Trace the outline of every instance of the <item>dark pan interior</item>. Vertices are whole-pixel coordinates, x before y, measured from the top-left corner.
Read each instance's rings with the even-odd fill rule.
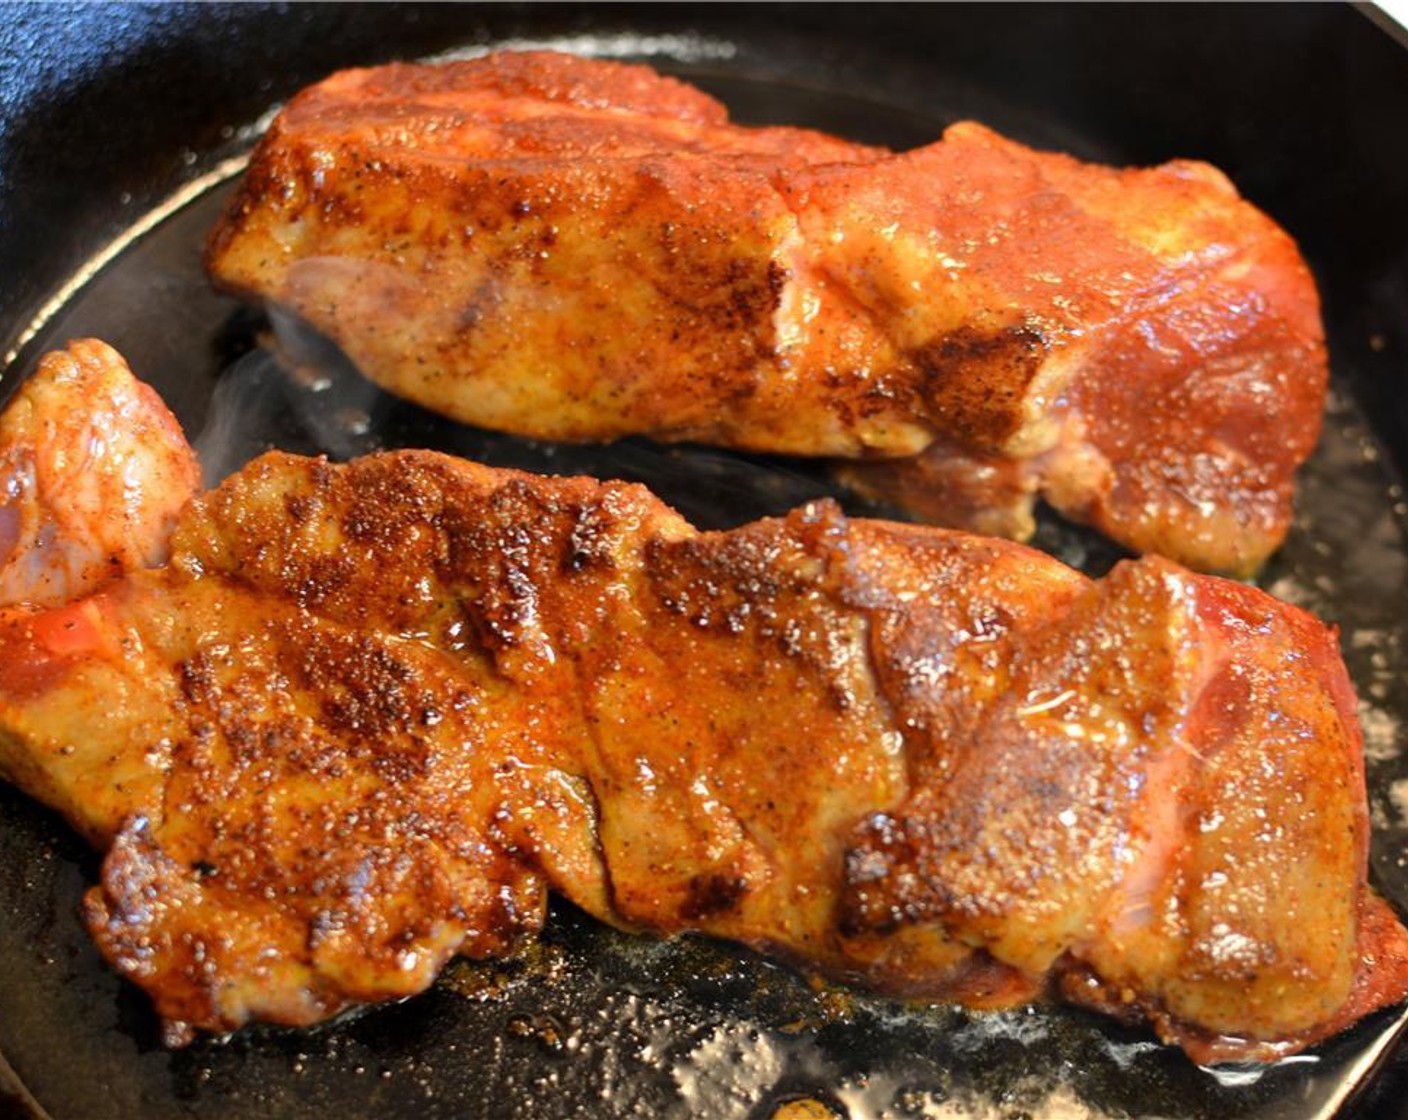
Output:
[[[791,464],[629,442],[606,449],[557,449],[459,428],[362,388],[329,358],[329,374],[352,393],[334,415],[282,377],[258,344],[264,319],[209,291],[198,270],[197,247],[227,188],[215,172],[248,145],[250,124],[295,89],[341,66],[498,42],[553,41],[648,58],[723,97],[741,120],[806,124],[901,148],[932,139],[947,121],[971,115],[1028,142],[1116,162],[1154,162],[1176,155],[1212,160],[1298,237],[1322,284],[1337,385],[1325,441],[1304,482],[1298,530],[1263,582],[1342,624],[1352,671],[1367,703],[1376,882],[1402,908],[1408,905],[1405,733],[1408,709],[1408,553],[1401,483],[1408,459],[1408,183],[1408,46],[1371,13],[1345,6],[771,6],[29,5],[0,18],[0,340],[7,355],[0,396],[7,395],[44,348],[83,333],[107,338],[160,390],[189,429],[237,460],[268,443],[345,455],[379,446],[430,444],[496,463],[641,478],[701,525],[737,523],[827,491],[825,478]],[[772,1117],[787,1101],[811,1099],[840,1117],[929,1116],[980,1106],[996,1114],[1314,1117],[1342,1106],[1355,1116],[1405,1116],[1408,1047],[1372,1069],[1396,1022],[1388,1013],[1302,1060],[1266,1072],[1201,1071],[1146,1038],[1071,1012],[1040,1010],[988,1017],[904,1007],[811,987],[796,975],[733,948],[692,941],[659,945],[619,936],[561,906],[540,953],[500,969],[459,965],[427,996],[310,1032],[252,1031],[173,1054],[161,1050],[144,1000],[103,968],[78,921],[75,906],[97,863],[56,819],[0,789],[0,1087],[0,1107],[61,1117],[194,1116]],[[1109,559],[1089,538],[1046,523],[1041,542],[1094,569]],[[186,205],[160,209],[184,188]]]

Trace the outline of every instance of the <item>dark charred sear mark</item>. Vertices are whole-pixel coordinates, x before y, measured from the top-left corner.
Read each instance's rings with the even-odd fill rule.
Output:
[[[1022,410],[1030,383],[1048,357],[1048,344],[1041,330],[1021,325],[987,333],[976,327],[965,327],[928,343],[911,354],[921,376],[915,388],[915,410],[931,418],[937,429],[954,433],[976,449],[997,450],[1027,422]]]
[[[719,874],[707,874],[693,877],[690,882],[688,898],[681,909],[681,916],[687,921],[697,921],[722,914],[735,908],[749,889],[749,883],[745,877]]]

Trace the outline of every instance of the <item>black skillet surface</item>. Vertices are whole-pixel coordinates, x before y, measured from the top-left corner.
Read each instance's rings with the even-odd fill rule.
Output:
[[[1408,903],[1408,650],[1408,559],[1401,488],[1408,448],[1408,48],[1368,14],[1348,7],[444,6],[35,6],[0,10],[0,334],[6,395],[43,349],[80,333],[108,338],[160,389],[209,455],[238,459],[268,442],[347,455],[376,446],[431,444],[498,463],[644,479],[701,525],[733,524],[826,491],[825,479],[790,464],[628,443],[605,449],[557,449],[459,428],[366,390],[332,363],[325,386],[289,382],[257,346],[262,319],[207,290],[195,257],[251,123],[278,100],[339,66],[527,40],[648,59],[723,96],[739,119],[807,124],[902,147],[930,140],[948,120],[972,115],[1023,140],[1110,161],[1154,162],[1177,154],[1212,159],[1299,238],[1323,285],[1337,381],[1325,443],[1304,479],[1299,527],[1262,582],[1338,622],[1366,708],[1377,883],[1403,909]],[[144,1000],[102,968],[74,912],[97,861],[48,813],[0,790],[0,1087],[0,1112],[73,1117],[774,1117],[789,1101],[860,1118],[972,1115],[1279,1117],[1408,1115],[1408,1055],[1374,1077],[1397,1022],[1389,1012],[1300,1060],[1263,1072],[1200,1070],[1147,1038],[1073,1012],[1037,1010],[981,1018],[816,990],[792,973],[729,947],[694,941],[658,945],[620,936],[560,907],[541,951],[497,970],[458,966],[428,995],[310,1032],[256,1030],[173,1054],[160,1050]],[[1045,525],[1041,542],[1094,569],[1110,554],[1088,537]]]

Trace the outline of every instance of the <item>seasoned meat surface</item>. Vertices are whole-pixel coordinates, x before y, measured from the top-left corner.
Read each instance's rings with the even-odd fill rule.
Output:
[[[154,390],[137,380],[118,353],[102,342],[86,338],[45,356],[39,368],[0,415],[0,602],[58,605],[91,591],[124,571],[162,563],[176,514],[200,486],[200,469],[176,421]]]
[[[333,338],[368,376],[389,390],[468,423],[554,440],[609,440],[633,434],[851,461],[842,474],[853,485],[941,523],[1024,538],[1036,496],[1137,551],[1156,551],[1200,568],[1249,573],[1281,542],[1289,523],[1294,472],[1317,440],[1327,368],[1315,286],[1291,239],[1208,165],[1185,161],[1125,171],[1029,149],[973,123],[954,124],[938,142],[902,155],[793,128],[740,128],[705,94],[642,67],[528,51],[436,66],[395,65],[338,73],[294,98],[273,124],[207,248],[208,269],[222,286],[284,305]]]
[[[174,1040],[255,1020],[310,1024],[354,1003],[402,997],[424,988],[451,954],[500,955],[539,929],[551,889],[608,923],[660,936],[693,930],[744,942],[845,981],[986,1008],[1052,995],[1146,1021],[1197,1058],[1273,1058],[1324,1037],[1408,992],[1408,934],[1365,884],[1367,827],[1359,730],[1332,631],[1260,592],[1151,558],[1126,562],[1098,583],[1018,544],[936,529],[848,519],[825,501],[729,532],[699,533],[639,486],[518,474],[426,452],[391,452],[340,465],[271,452],[185,508],[164,567],[133,572],[71,605],[0,610],[0,772],[58,808],[108,853],[86,917],[106,958],[150,993]]]

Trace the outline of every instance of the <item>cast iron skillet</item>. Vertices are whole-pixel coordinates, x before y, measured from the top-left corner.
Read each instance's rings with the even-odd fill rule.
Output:
[[[947,121],[970,115],[1024,140],[1110,161],[1140,163],[1187,155],[1213,161],[1298,237],[1322,284],[1337,384],[1324,446],[1304,480],[1301,523],[1264,582],[1341,623],[1369,725],[1375,881],[1402,909],[1408,904],[1405,735],[1408,717],[1408,564],[1401,483],[1408,461],[1408,231],[1408,41],[1374,12],[1339,6],[1162,7],[950,6],[32,6],[6,8],[0,30],[0,398],[9,394],[45,348],[89,332],[111,340],[166,397],[191,432],[220,432],[224,452],[239,457],[268,442],[347,455],[374,446],[429,443],[496,462],[642,478],[702,525],[735,523],[827,490],[825,479],[787,464],[629,443],[606,449],[558,449],[467,431],[350,384],[358,421],[330,426],[258,347],[263,319],[206,288],[195,255],[255,121],[273,104],[339,66],[538,40],[646,59],[715,91],[745,120],[807,124],[902,147],[932,139]],[[1389,1011],[1311,1055],[1258,1076],[1246,1070],[1202,1071],[1147,1038],[1074,1012],[1041,1010],[980,1018],[823,991],[755,956],[705,942],[648,943],[614,934],[559,906],[542,950],[498,969],[457,966],[429,995],[309,1032],[255,1030],[172,1054],[161,1050],[144,1000],[101,966],[74,913],[97,862],[51,815],[4,789],[0,810],[0,1116],[648,1116],[773,1117],[790,1102],[842,1117],[928,1116],[979,1105],[998,1115],[1399,1116],[1408,1092],[1408,1047],[1393,1045],[1399,1018]],[[1046,524],[1041,541],[1097,569],[1110,558],[1097,544]]]

